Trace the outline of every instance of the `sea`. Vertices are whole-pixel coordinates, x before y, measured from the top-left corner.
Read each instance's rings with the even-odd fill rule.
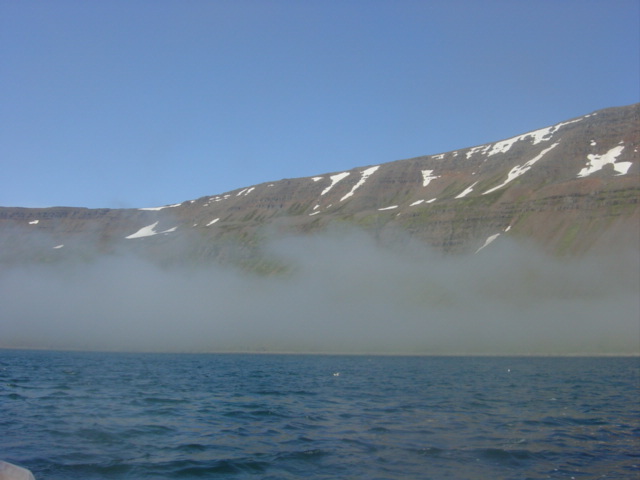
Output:
[[[501,357],[227,354],[152,354],[0,350],[0,459],[31,469],[37,480],[146,479],[458,479],[640,479],[640,357]]]

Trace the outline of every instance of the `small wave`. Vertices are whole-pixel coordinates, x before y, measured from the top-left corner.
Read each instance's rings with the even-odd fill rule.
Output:
[[[163,425],[142,425],[127,429],[122,433],[126,438],[137,437],[148,435],[167,435],[171,434],[175,432],[174,428]]]
[[[358,449],[368,452],[374,452],[378,450],[378,448],[375,444],[357,439],[349,438],[342,438],[341,441],[342,442],[349,445],[351,447],[355,447]]]
[[[438,457],[442,456],[445,452],[445,450],[441,448],[432,446],[428,447],[416,449],[414,448],[407,450],[410,452],[416,454],[420,456],[431,457]]]
[[[591,417],[587,418],[573,417],[565,417],[565,422],[572,425],[585,426],[593,426],[608,425],[602,418],[594,417],[596,418]]]
[[[132,465],[121,462],[95,463],[61,463],[49,461],[44,465],[37,469],[45,475],[51,478],[77,478],[88,479],[113,478],[121,478],[129,475],[135,469]],[[38,468],[38,463],[33,466]]]
[[[267,409],[256,409],[254,410],[234,410],[227,412],[221,415],[234,419],[254,419],[267,417],[280,418],[289,418],[289,416],[279,413],[273,410]]]
[[[257,395],[274,396],[284,396],[289,395],[289,392],[277,390],[259,390],[255,392]]]
[[[255,410],[250,412],[251,415],[258,417],[270,416],[281,417],[281,418],[285,417],[285,416],[272,410],[266,409],[258,409],[260,410]]]
[[[321,449],[310,449],[300,451],[286,452],[275,455],[275,460],[280,461],[297,460],[310,461],[314,461],[326,456],[330,453]]]
[[[489,448],[474,450],[475,455],[483,459],[503,465],[514,466],[518,466],[527,461],[535,459],[539,456],[538,455],[528,450],[522,449],[515,449]]]
[[[260,474],[264,473],[270,464],[267,462],[249,458],[244,459],[223,459],[203,462],[187,461],[178,461],[163,465],[158,469],[158,473],[165,475],[171,471],[170,478],[210,478],[214,475],[239,474],[241,473],[256,474]]]
[[[284,424],[282,428],[283,430],[292,431],[308,431],[320,429],[323,427],[312,422],[320,421],[324,421],[324,419],[311,418],[307,418],[308,422],[296,421]]]
[[[307,396],[314,396],[318,395],[318,393],[313,391],[301,390],[296,391],[292,392],[294,395]]]
[[[153,397],[147,397],[142,399],[142,401],[148,404],[178,404],[185,403],[189,400],[183,398],[177,399],[173,398]]]
[[[16,393],[11,393],[9,394],[3,395],[3,397],[8,399],[11,400],[19,400],[26,399],[26,397]]]
[[[108,445],[109,444],[116,444],[121,441],[121,437],[118,435],[101,429],[95,428],[83,428],[75,432],[76,436],[86,441],[89,441],[93,443]]]
[[[195,443],[189,443],[191,444],[186,444],[178,446],[176,449],[177,452],[182,453],[188,454],[199,453],[207,450],[208,447],[204,445]]]
[[[49,399],[53,398],[55,399],[57,398],[68,397],[71,395],[65,391],[61,390],[57,390],[43,397],[43,399]]]
[[[384,427],[378,426],[374,427],[372,427],[368,429],[369,432],[378,434],[381,433],[386,433],[390,431],[390,430]]]
[[[304,436],[298,436],[300,437],[290,439],[283,442],[282,441],[283,445],[289,445],[291,444],[298,445],[301,443],[312,443],[315,441],[314,440],[308,437]]]

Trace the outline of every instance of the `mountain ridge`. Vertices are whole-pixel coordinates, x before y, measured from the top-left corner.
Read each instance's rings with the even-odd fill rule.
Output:
[[[166,258],[169,251],[177,262],[186,255],[193,262],[214,261],[252,266],[259,262],[266,232],[309,235],[331,228],[347,226],[365,230],[378,239],[403,234],[445,253],[477,252],[503,235],[531,242],[552,253],[576,255],[602,248],[638,247],[640,180],[640,104],[605,109],[499,141],[432,155],[427,155],[306,177],[286,178],[160,207],[117,209],[92,209],[80,207],[52,207],[44,208],[0,207],[0,264],[21,261],[50,261],[76,254],[90,256],[89,250],[106,253],[123,249]]]

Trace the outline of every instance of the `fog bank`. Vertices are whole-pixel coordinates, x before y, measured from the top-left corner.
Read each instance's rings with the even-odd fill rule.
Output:
[[[194,268],[163,268],[126,254],[105,257],[85,263],[38,265],[5,269],[0,274],[0,347],[14,347],[133,351],[208,352],[282,352],[454,354],[640,354],[640,260],[638,252],[617,252],[573,260],[559,260],[501,238],[476,255],[445,257],[410,241],[384,246],[362,232],[330,233],[312,237],[274,238],[267,247],[268,255],[292,267],[286,275],[260,276],[221,266]]]

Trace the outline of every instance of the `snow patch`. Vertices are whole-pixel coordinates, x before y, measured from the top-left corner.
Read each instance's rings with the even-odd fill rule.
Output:
[[[500,233],[493,235],[488,237],[485,242],[481,247],[477,249],[475,253],[477,253],[486,247],[491,243],[497,238],[500,236]]]
[[[466,158],[468,159],[475,154],[475,153],[480,152],[484,155],[491,147],[491,145],[483,145],[475,147],[469,149],[466,154]]]
[[[144,227],[139,230],[133,234],[130,235],[124,238],[130,239],[141,238],[161,234],[174,232],[177,228],[177,226],[170,229],[159,232],[155,230],[155,229],[159,222],[156,222],[152,224]]]
[[[511,169],[507,175],[507,179],[503,183],[482,193],[485,195],[501,188],[516,178],[517,178],[527,172],[538,161],[547,153],[554,148],[560,143],[558,142],[545,149],[538,155],[534,158],[522,165],[517,165]]]
[[[434,202],[437,198],[433,198],[431,199],[426,201],[423,199],[418,200],[410,204],[409,206],[415,206],[419,205],[423,203],[430,203]]]
[[[473,187],[479,182],[474,182],[474,183],[458,195],[454,198],[458,199],[464,197],[473,191]]]
[[[502,141],[495,143],[492,149],[488,152],[488,156],[494,155],[500,153],[506,153],[516,142],[527,139],[531,136],[532,141],[530,142],[534,145],[551,139],[552,135],[562,127],[582,120],[580,117],[579,119],[573,120],[527,133]]]
[[[326,194],[328,192],[339,182],[345,178],[351,173],[349,172],[344,172],[334,175],[330,176],[331,181],[332,183],[326,188],[321,192],[321,196]]]
[[[27,222],[31,225],[35,225],[39,223],[39,220],[36,219],[36,220],[31,221]]]
[[[436,179],[440,177],[440,176],[433,175],[433,170],[422,170],[423,183],[423,187],[426,187],[431,181]]]
[[[394,205],[386,207],[382,208],[377,209],[380,211],[390,210],[398,208],[398,205]]]
[[[323,179],[323,177],[312,177],[312,180],[315,182],[317,182]]]
[[[179,204],[167,205],[159,207],[152,207],[140,208],[137,210],[150,211],[158,211],[167,208],[174,208],[179,206],[183,203],[177,203]]]
[[[580,177],[585,177],[600,170],[608,164],[611,164],[618,175],[623,175],[627,173],[633,162],[616,162],[617,157],[622,153],[624,146],[618,145],[602,155],[589,154],[587,157],[589,161],[587,162],[586,167],[579,172],[577,176]]]
[[[210,197],[209,200],[204,206],[207,207],[211,205],[211,202],[217,202],[215,203],[228,199],[231,195],[229,194],[227,194],[223,196],[218,196]]]
[[[379,166],[375,166],[364,170],[361,173],[362,175],[360,180],[352,187],[351,191],[342,197],[339,201],[343,201],[353,195],[356,190],[365,183],[369,176],[376,172],[379,168]]]
[[[144,227],[139,230],[133,234],[130,235],[124,238],[129,239],[140,238],[148,236],[156,235],[158,232],[155,231],[155,227],[157,226],[159,222],[156,222],[152,224]]]
[[[309,214],[309,216],[312,216],[320,213],[320,211],[316,211],[314,212]]]
[[[214,219],[205,225],[207,226],[207,227],[212,225],[219,221],[220,219],[221,218],[216,218]]]
[[[59,244],[61,245],[54,246],[53,249],[59,249],[64,247],[64,244]]]

